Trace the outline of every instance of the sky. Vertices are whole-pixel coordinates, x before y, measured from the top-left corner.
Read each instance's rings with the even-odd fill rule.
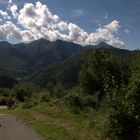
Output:
[[[44,38],[53,41],[59,39],[66,41],[73,42],[82,45],[95,45],[102,41],[119,48],[130,49],[135,49],[140,48],[140,4],[140,0],[39,0],[5,0],[0,0],[0,41],[8,41],[12,43],[27,42],[35,40],[40,38]]]

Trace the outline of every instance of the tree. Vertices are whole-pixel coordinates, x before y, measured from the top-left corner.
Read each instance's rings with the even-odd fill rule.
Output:
[[[131,72],[129,69],[129,65],[127,61],[123,58],[120,58],[119,55],[115,54],[116,53],[112,50],[108,49],[98,49],[94,50],[89,54],[81,71],[79,76],[80,84],[83,90],[86,94],[90,94],[94,95],[96,92],[100,91],[101,94],[100,95],[104,93],[104,90],[108,87],[104,87],[106,86],[113,87],[113,83],[109,81],[113,80],[112,79],[112,76],[114,80],[118,86],[122,85],[122,83],[127,84],[128,84],[129,78],[130,76],[131,78]]]
[[[107,108],[105,118],[106,118],[105,127],[105,134],[106,138],[113,140],[138,140],[140,133],[140,76],[139,61],[136,61],[136,58],[134,62],[133,61],[134,66],[132,68],[132,72],[133,70],[132,76],[129,81],[129,84],[127,85],[118,86],[115,82],[114,87],[114,89],[107,90],[107,99],[106,97],[107,103]]]
[[[13,89],[13,91],[15,95],[17,100],[21,102],[23,102],[28,98],[32,98],[33,94],[33,90],[34,90],[32,86],[33,85],[27,84],[17,84]]]

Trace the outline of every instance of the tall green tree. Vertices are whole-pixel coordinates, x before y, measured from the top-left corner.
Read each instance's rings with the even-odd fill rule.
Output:
[[[140,135],[140,61],[140,57],[139,55],[135,55],[134,59],[131,66],[132,76],[129,81],[128,85],[122,84],[122,86],[118,86],[118,85],[116,82],[114,85],[115,88],[113,89],[107,90],[107,94],[106,98],[107,102],[107,108],[105,118],[106,118],[105,127],[105,134],[106,138],[113,140],[138,140],[138,139]]]
[[[100,91],[102,94],[107,87],[105,86],[109,86],[109,87],[113,86],[114,82],[113,84],[112,78],[112,76],[114,80],[119,87],[122,83],[127,84],[128,84],[129,78],[131,76],[131,72],[129,70],[129,65],[124,58],[122,58],[113,51],[114,50],[109,49],[105,49],[101,48],[103,49],[97,49],[92,51],[87,58],[84,65],[79,77],[80,81],[80,84],[84,92],[88,94],[95,94],[95,92]]]

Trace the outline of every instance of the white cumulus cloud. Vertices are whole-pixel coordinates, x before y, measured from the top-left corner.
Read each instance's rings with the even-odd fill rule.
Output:
[[[4,19],[10,19],[11,18],[8,14],[8,13],[2,10],[0,10],[0,16]]]
[[[69,23],[65,21],[61,20],[61,18],[57,15],[52,13],[47,6],[38,1],[35,4],[31,3],[25,3],[23,7],[20,10],[19,7],[15,4],[14,4],[12,0],[9,0],[8,10],[10,10],[13,19],[10,21],[5,22],[3,25],[0,25],[0,40],[7,40],[10,38],[15,38],[24,41],[31,41],[36,39],[43,38],[53,41],[59,39],[66,41],[70,41],[83,45],[93,45],[97,44],[102,41],[108,43],[117,47],[121,47],[125,44],[117,37],[117,32],[121,26],[120,25],[119,21],[115,20],[110,23],[109,24],[102,27],[101,27],[94,32],[89,33],[77,25],[73,23]],[[8,13],[3,11],[0,11],[1,16],[3,14],[2,18],[8,17]],[[78,14],[85,14],[81,12],[83,11],[77,11]],[[14,20],[19,24],[13,24],[12,21]]]
[[[10,9],[14,18],[16,18],[18,15],[17,10],[17,8],[18,10],[17,5],[13,4],[14,5],[10,6]]]
[[[115,32],[119,30],[118,29],[122,26],[120,26],[119,21],[115,20],[110,23],[111,24],[106,25],[106,28],[109,29],[109,30],[114,32],[115,30]]]

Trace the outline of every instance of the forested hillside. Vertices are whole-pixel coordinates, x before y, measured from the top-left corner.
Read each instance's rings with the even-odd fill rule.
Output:
[[[5,69],[0,69],[0,105],[4,105],[8,106],[8,112],[18,115],[22,118],[32,127],[47,139],[57,139],[62,140],[66,139],[73,140],[71,139],[84,140],[102,139],[117,140],[138,140],[140,131],[140,77],[140,51],[131,51],[120,49],[118,49],[104,43],[94,46],[85,46],[85,48],[76,44],[60,41],[50,42],[42,39],[30,43],[30,44],[11,45],[3,42],[7,46],[0,48],[4,52],[0,54],[1,61],[5,64]],[[23,71],[23,63],[28,64],[26,73],[20,70],[16,67],[21,67]],[[24,78],[16,80],[13,77],[18,75]],[[7,59],[4,59],[4,54],[8,55]]]

